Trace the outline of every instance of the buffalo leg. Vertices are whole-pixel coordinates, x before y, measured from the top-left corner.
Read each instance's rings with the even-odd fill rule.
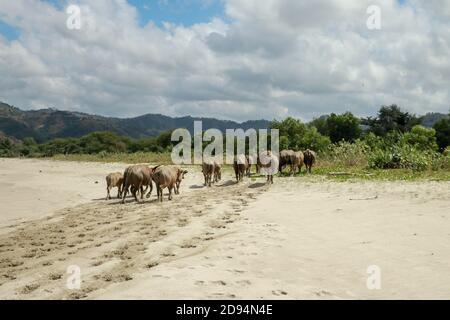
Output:
[[[161,189],[159,185],[156,185],[157,191],[157,200],[161,202],[163,200],[160,198],[161,190]]]
[[[128,185],[124,185],[122,195],[122,201],[123,205],[125,203],[125,199],[128,192],[129,187]]]
[[[146,196],[146,198],[150,198],[153,188],[153,184],[151,183],[149,186],[150,189]]]
[[[139,200],[137,196],[138,193],[140,189],[140,187],[135,187],[137,188],[132,188],[132,193],[137,203],[138,201],[139,203]]]

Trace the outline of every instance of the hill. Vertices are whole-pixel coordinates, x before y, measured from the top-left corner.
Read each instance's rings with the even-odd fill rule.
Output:
[[[189,116],[183,117],[171,117],[158,114],[148,114],[132,118],[122,118],[106,117],[77,112],[56,110],[57,109],[46,109],[25,111],[5,103],[0,102],[0,130],[5,135],[18,139],[22,139],[26,137],[33,137],[36,141],[41,142],[47,141],[55,138],[80,137],[89,133],[97,131],[110,131],[119,135],[137,138],[156,136],[165,131],[177,128],[185,128],[193,132],[194,121],[201,120],[203,124],[203,131],[212,128],[216,128],[224,132],[226,129],[237,128],[241,128],[245,130],[249,128],[262,129],[270,127],[270,121],[264,120],[255,120],[238,123],[233,121],[210,118],[198,118]]]
[[[448,115],[440,113],[428,113],[422,117],[421,118],[421,124],[426,127],[433,127],[433,125],[442,119],[448,117]]]

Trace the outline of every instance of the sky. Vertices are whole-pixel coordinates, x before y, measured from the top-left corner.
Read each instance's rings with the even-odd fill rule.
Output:
[[[23,109],[53,108],[120,117],[130,117],[150,113],[159,113],[171,116],[190,115],[242,121],[253,119],[280,119],[291,116],[307,121],[324,114],[350,111],[359,116],[375,115],[381,105],[396,104],[411,113],[448,112],[450,108],[450,0],[315,0],[155,0],[151,1],[137,0],[0,0],[0,100]],[[71,29],[66,26],[70,15],[65,11],[71,4],[80,7],[81,29]],[[373,11],[367,11],[372,4],[379,8],[379,28],[369,28],[366,22],[373,22]]]

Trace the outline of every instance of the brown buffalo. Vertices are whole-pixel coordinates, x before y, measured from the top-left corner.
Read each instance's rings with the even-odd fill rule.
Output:
[[[246,171],[246,175],[249,176],[251,175],[251,167],[254,163],[256,170],[256,174],[260,173],[259,172],[258,161],[258,156],[256,155],[246,155],[246,157],[248,164]]]
[[[290,172],[292,175],[295,171],[296,158],[295,153],[293,150],[283,150],[280,152],[279,165],[279,170],[281,173],[285,166],[290,166]]]
[[[122,193],[122,188],[124,177],[122,173],[118,172],[114,173],[112,173],[108,175],[107,175],[106,179],[107,187],[107,195],[106,200],[111,199],[110,192],[111,188],[117,187],[118,191],[117,198],[120,198]]]
[[[158,200],[162,202],[163,200],[163,189],[168,187],[169,191],[169,200],[172,200],[172,190],[174,189],[175,193],[179,195],[179,188],[182,180],[187,171],[182,169],[178,167],[166,166],[162,166],[155,170],[153,174],[153,180],[157,188]]]
[[[273,176],[278,172],[279,164],[279,160],[277,156],[270,151],[266,151],[268,152],[261,152],[258,158],[259,159],[258,163],[259,163],[261,173],[266,175],[267,177],[266,183],[273,184]]]
[[[235,173],[237,183],[238,182],[242,181],[244,176],[247,171],[249,165],[247,159],[245,155],[242,154],[240,155],[235,156],[233,164],[234,171]]]
[[[289,166],[290,168],[290,172],[292,175],[298,172],[301,172],[301,167],[303,166],[304,160],[304,156],[302,152],[300,151],[296,152],[292,150],[282,150],[280,153],[279,166],[279,170],[281,173],[285,166]]]
[[[180,187],[181,183],[184,178],[184,175],[188,173],[188,171],[186,170],[184,170],[179,167],[174,167],[177,171],[177,178],[175,186],[175,194],[180,194]]]
[[[204,160],[202,164],[202,172],[204,176],[204,185],[210,187],[212,182],[213,176],[214,174],[215,164],[213,160]]]
[[[299,151],[298,152],[294,152],[294,154],[296,158],[295,160],[296,170],[296,172],[298,168],[298,173],[301,173],[301,169],[304,163],[304,156],[303,152]]]
[[[139,202],[137,196],[137,192],[140,191],[142,200],[148,187],[150,187],[150,190],[146,197],[149,198],[153,189],[152,178],[154,172],[159,166],[151,168],[146,165],[134,165],[127,168],[124,173],[123,192],[122,203],[124,203],[128,190],[131,189],[131,192],[137,202]]]
[[[304,151],[304,161],[306,168],[307,172],[311,173],[311,169],[314,164],[316,160],[316,153],[313,151],[309,149],[308,149]]]
[[[217,183],[217,182],[221,180],[221,164],[219,162],[215,161],[214,162],[214,173],[213,182]]]

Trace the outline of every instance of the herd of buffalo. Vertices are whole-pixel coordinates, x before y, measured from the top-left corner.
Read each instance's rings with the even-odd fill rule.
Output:
[[[175,194],[179,194],[180,185],[187,171],[177,166],[170,166],[160,165],[153,168],[142,164],[129,166],[123,173],[119,172],[109,174],[106,178],[107,186],[107,199],[111,199],[110,190],[115,187],[119,188],[117,198],[122,198],[122,203],[124,203],[128,192],[131,192],[137,202],[139,202],[138,193],[140,193],[140,198],[149,198],[152,192],[154,182],[157,190],[158,201],[163,201],[163,189],[167,188],[169,192],[168,200],[172,200],[172,190]],[[278,171],[281,172],[286,166],[290,166],[290,173],[293,174],[300,172],[303,165],[306,167],[306,172],[311,172],[312,165],[315,163],[316,155],[314,151],[308,149],[303,152],[290,150],[282,150],[278,157],[270,151],[264,152],[254,157],[246,155],[239,155],[235,156],[233,166],[237,183],[241,181],[245,175],[250,176],[252,163],[255,165],[257,174],[261,173],[267,175],[267,183],[273,183],[273,174]],[[202,171],[204,178],[204,185],[209,186],[221,180],[221,174],[222,166],[219,162],[212,160],[204,160],[202,166]],[[277,167],[277,171],[272,169]]]

